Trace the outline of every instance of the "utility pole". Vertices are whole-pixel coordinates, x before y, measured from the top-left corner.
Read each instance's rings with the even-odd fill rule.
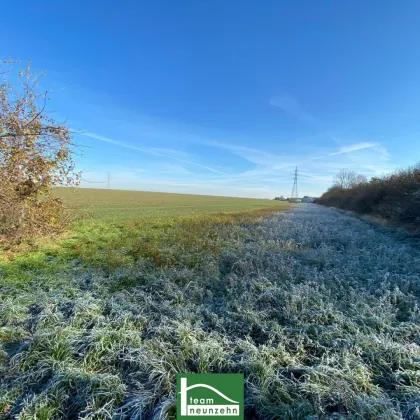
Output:
[[[110,186],[111,174],[112,173],[108,172],[108,189],[110,189]]]
[[[297,180],[298,182],[298,169],[296,165],[296,168],[294,172],[294,182],[291,197],[291,201],[296,202],[298,198],[298,185]]]

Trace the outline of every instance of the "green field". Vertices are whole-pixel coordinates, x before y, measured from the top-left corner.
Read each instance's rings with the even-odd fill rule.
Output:
[[[137,419],[176,420],[176,374],[181,373],[243,373],[245,378],[245,419],[271,420],[276,419],[418,419],[420,410],[420,280],[419,271],[420,251],[416,244],[390,230],[371,225],[350,214],[312,204],[292,205],[275,201],[138,192],[79,189],[59,189],[57,193],[78,218],[60,236],[27,240],[17,249],[4,249],[0,255],[0,419],[41,420],[78,419]]]
[[[79,188],[75,189],[67,188],[57,188],[55,192],[68,206],[73,207],[93,220],[111,222],[119,222],[171,218],[181,216],[190,216],[228,212],[234,212],[276,207],[285,208],[291,207],[289,203],[265,199],[238,198],[228,197],[196,195],[150,192],[113,190]]]

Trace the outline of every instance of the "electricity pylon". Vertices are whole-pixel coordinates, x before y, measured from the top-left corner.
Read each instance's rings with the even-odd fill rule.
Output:
[[[291,196],[291,201],[297,201],[298,197],[298,182],[297,184],[298,178],[298,170],[296,165],[296,168],[294,172],[294,182],[292,191]]]

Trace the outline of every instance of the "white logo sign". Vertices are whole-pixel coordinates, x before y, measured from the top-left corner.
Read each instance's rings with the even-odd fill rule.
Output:
[[[180,378],[180,400],[181,416],[240,416],[240,410],[239,401],[232,400],[217,389],[207,384],[195,384],[188,387],[187,384],[187,378]],[[210,391],[203,392],[203,396],[197,396],[188,398],[188,391],[196,388],[202,388]],[[230,403],[227,404],[214,404],[214,398],[210,398],[213,392],[226,401]]]

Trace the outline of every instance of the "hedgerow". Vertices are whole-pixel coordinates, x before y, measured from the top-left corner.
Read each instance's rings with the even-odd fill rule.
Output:
[[[321,196],[316,202],[323,205],[354,211],[364,214],[370,214],[395,221],[414,224],[420,222],[420,163],[415,166],[399,170],[387,175],[377,178],[372,178],[370,182],[365,182],[357,183],[349,188],[343,188],[338,186],[334,186]]]

